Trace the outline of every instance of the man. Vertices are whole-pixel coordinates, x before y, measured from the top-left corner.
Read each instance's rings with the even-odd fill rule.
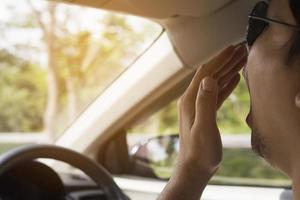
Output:
[[[234,89],[240,80],[239,71],[244,66],[243,74],[248,86],[251,99],[251,107],[247,122],[252,130],[252,147],[254,151],[292,179],[294,196],[294,200],[300,200],[300,94],[300,0],[272,0],[268,2],[259,2],[255,7],[250,17],[247,40],[248,53],[244,44],[227,47],[223,52],[203,66],[198,70],[189,87],[179,100],[180,126],[180,147],[179,162],[173,175],[160,197],[161,200],[189,199],[187,200],[199,199],[209,180],[218,169],[222,158],[222,145],[218,128],[216,122],[216,112],[221,105]]]

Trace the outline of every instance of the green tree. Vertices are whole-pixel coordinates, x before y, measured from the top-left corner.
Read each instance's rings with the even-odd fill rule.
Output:
[[[58,61],[60,77],[64,83],[64,92],[66,101],[64,103],[68,108],[69,122],[72,122],[77,115],[83,110],[88,103],[98,95],[100,91],[104,90],[107,84],[113,81],[115,74],[123,71],[129,65],[128,60],[132,60],[140,50],[145,38],[144,33],[136,33],[128,23],[125,17],[113,14],[106,14],[101,20],[99,24],[105,27],[103,31],[97,34],[97,39],[94,38],[91,32],[83,31],[73,34],[66,32],[63,37],[60,37],[58,41],[59,47],[58,56],[59,60]]]
[[[42,116],[45,105],[45,98],[46,96],[45,91],[46,86],[45,83],[46,71],[39,67],[40,66],[33,65],[29,62],[13,55],[4,50],[0,50],[0,99],[0,132],[21,132],[26,131],[30,132],[43,130]]]

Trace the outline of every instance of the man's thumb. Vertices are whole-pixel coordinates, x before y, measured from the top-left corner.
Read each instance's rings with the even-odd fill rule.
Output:
[[[218,91],[218,84],[216,80],[210,77],[206,77],[201,81],[196,100],[196,111],[195,122],[215,122],[216,120],[217,103]]]

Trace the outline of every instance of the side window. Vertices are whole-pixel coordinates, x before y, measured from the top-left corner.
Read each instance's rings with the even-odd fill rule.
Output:
[[[218,172],[211,180],[211,184],[240,185],[265,186],[282,186],[286,187],[291,185],[287,178],[282,174],[274,169],[267,163],[252,152],[250,141],[250,130],[244,122],[249,110],[249,97],[246,85],[243,80],[224,104],[218,114],[218,125],[222,135],[223,145],[223,159],[221,167]],[[149,177],[166,180],[169,179],[176,163],[179,149],[179,139],[178,135],[179,125],[176,100],[175,100],[147,119],[128,130],[127,139],[129,147],[129,153],[136,164],[143,167],[131,173],[139,176]]]

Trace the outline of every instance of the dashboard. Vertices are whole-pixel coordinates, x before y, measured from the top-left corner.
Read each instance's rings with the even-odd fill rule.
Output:
[[[72,174],[64,173],[60,174],[56,173],[53,169],[44,164],[40,162],[34,161],[24,163],[20,166],[13,168],[0,177],[0,199],[3,200],[51,200],[105,200],[107,199],[106,195],[102,189],[98,186],[91,180],[85,177],[76,174]]]

